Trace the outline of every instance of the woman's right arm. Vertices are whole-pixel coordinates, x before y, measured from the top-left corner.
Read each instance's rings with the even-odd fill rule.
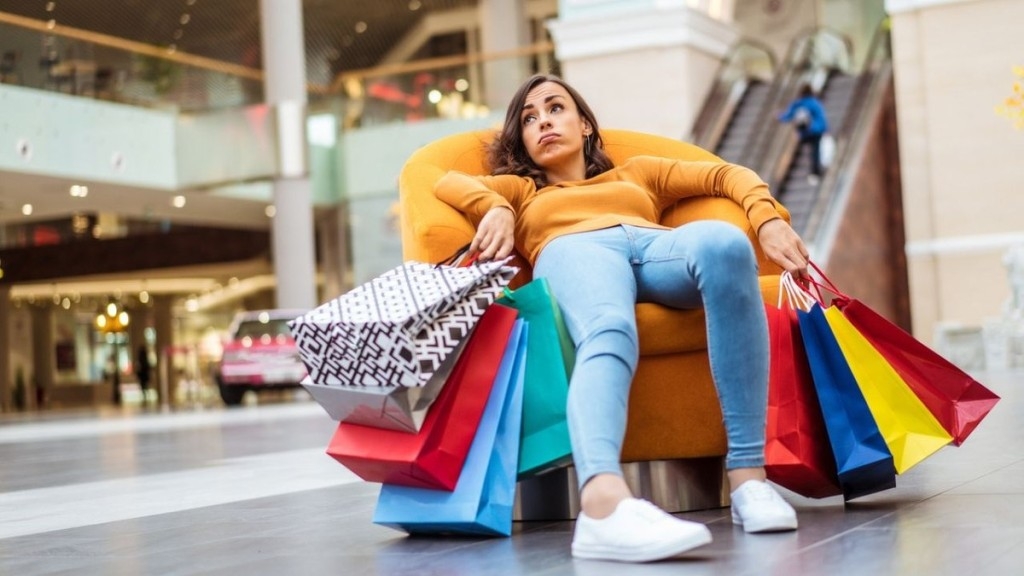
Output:
[[[477,230],[470,246],[470,253],[478,253],[478,260],[485,261],[503,258],[511,254],[514,248],[514,238],[516,209],[532,181],[516,176],[471,176],[462,172],[452,171],[441,178],[435,186],[436,196],[468,217]]]

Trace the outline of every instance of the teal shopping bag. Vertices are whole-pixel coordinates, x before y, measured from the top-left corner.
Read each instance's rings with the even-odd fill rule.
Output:
[[[569,379],[575,362],[575,348],[564,322],[559,306],[550,291],[546,279],[538,278],[513,291],[507,289],[497,303],[517,310],[520,317],[529,323],[528,346],[524,392],[521,443],[518,470],[520,479],[571,463],[571,453],[566,412]]]
[[[522,408],[522,397],[527,353],[526,338],[529,329],[522,320],[518,320],[510,337],[481,420],[454,490],[450,491],[383,484],[372,522],[415,534],[454,534],[507,536],[511,534],[516,482]]]

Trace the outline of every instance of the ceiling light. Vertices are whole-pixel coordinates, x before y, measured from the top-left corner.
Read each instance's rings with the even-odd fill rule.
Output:
[[[367,23],[363,21],[360,21],[355,24],[355,29],[356,33],[362,34],[363,33],[367,30]]]
[[[468,90],[469,84],[468,79],[460,78],[456,80],[454,85],[456,90],[460,92],[464,92]]]
[[[186,204],[186,197],[182,195],[176,195],[172,200],[172,205],[176,208],[183,208]]]
[[[428,99],[431,103],[436,104],[442,99],[442,95],[440,91],[436,89],[433,89],[428,92]]]
[[[411,11],[416,11],[420,9],[422,5],[420,1],[418,0],[411,0],[408,5],[408,9]]]
[[[273,218],[276,214],[276,207],[273,205],[268,205],[265,209],[265,213],[268,218]]]
[[[54,11],[56,4],[55,2],[51,1],[47,3],[45,7],[46,12],[50,12]]]
[[[185,25],[188,24],[191,18],[189,14],[188,13],[184,13],[180,18],[179,22],[180,21],[181,25]]]
[[[46,25],[47,29],[51,30],[55,28],[56,24],[56,23],[55,19],[51,19],[47,21]]]
[[[33,212],[33,208],[32,204],[24,204],[21,209],[22,214],[26,216],[30,216]]]
[[[144,304],[149,302],[150,297],[148,292],[146,291],[141,291],[139,294],[139,301]]]
[[[183,35],[183,30],[179,28],[178,30],[177,28],[173,34],[173,38],[176,40],[181,39]]]
[[[69,190],[70,195],[73,197],[78,197],[83,198],[88,195],[88,187],[83,185],[72,185]]]

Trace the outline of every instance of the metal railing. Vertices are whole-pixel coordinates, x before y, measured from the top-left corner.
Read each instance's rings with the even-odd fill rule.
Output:
[[[264,102],[263,70],[103,34],[0,12],[0,83],[9,84],[138,106],[190,112],[247,106]],[[311,109],[342,112],[342,125],[346,127],[480,113],[487,101],[488,70],[499,68],[502,75],[513,69],[525,76],[533,72],[559,72],[552,42],[542,42],[502,52],[455,55],[342,72],[320,83],[310,82],[306,86]]]
[[[836,136],[836,148],[833,165],[827,171],[804,233],[804,238],[812,248],[812,257],[824,266],[834,241],[838,219],[851,192],[858,167],[862,160],[873,123],[865,120],[873,116],[883,104],[884,98],[892,80],[892,70],[890,36],[890,22],[887,17],[876,28],[851,100],[851,104]]]
[[[770,82],[776,72],[776,57],[769,46],[751,39],[742,39],[734,45],[722,60],[715,74],[711,87],[695,120],[688,141],[710,151],[717,147],[749,84],[753,81]]]
[[[791,156],[795,140],[791,128],[779,124],[776,115],[782,110],[797,96],[802,85],[809,84],[816,90],[822,89],[831,71],[849,72],[851,67],[852,42],[842,34],[826,27],[818,27],[802,34],[792,41],[780,69],[770,90],[769,95],[758,119],[758,124],[763,127],[756,138],[751,139],[743,154],[746,165],[758,172],[772,188],[777,186]]]

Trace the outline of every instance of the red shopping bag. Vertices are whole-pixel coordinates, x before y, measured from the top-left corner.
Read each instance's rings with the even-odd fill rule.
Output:
[[[406,432],[340,422],[326,452],[366,481],[433,489],[454,490],[489,396],[517,317],[516,310],[495,304],[489,307],[477,325],[436,401],[427,414],[420,430],[414,434]]]
[[[771,348],[765,457],[767,478],[790,490],[806,497],[821,498],[842,494],[835,462],[800,332],[799,320],[793,305],[801,293],[791,288],[792,279],[784,273],[777,306],[766,305]]]
[[[939,423],[953,438],[953,443],[959,447],[1001,398],[955,365],[861,302],[839,291],[823,273],[814,267],[823,280],[819,287],[833,293],[833,303],[853,325],[885,359]]]

